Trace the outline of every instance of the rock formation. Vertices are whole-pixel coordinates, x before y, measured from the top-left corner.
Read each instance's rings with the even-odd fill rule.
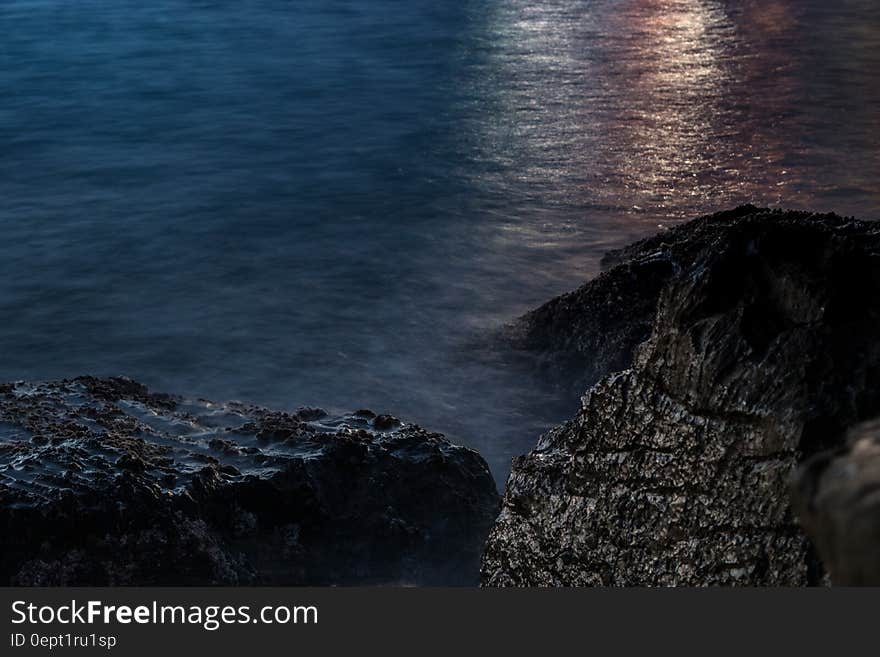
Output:
[[[500,515],[487,544],[481,570],[484,585],[803,585],[825,581],[823,566],[795,519],[789,499],[790,475],[805,458],[843,443],[847,428],[880,413],[880,225],[829,215],[761,210],[748,206],[696,220],[614,254],[607,272],[575,293],[561,297],[526,317],[518,328],[524,347],[538,350],[578,382],[604,377],[585,393],[575,418],[543,435],[532,453],[514,460]]]
[[[476,584],[481,548],[498,508],[498,494],[486,464],[476,452],[452,444],[439,435],[365,410],[336,419],[314,408],[284,414],[253,406],[192,401],[152,393],[132,380],[83,378],[55,383],[35,384],[17,383],[0,386],[0,582],[4,585],[229,585]]]
[[[817,455],[800,469],[794,485],[795,508],[802,523],[816,544],[833,584],[850,586],[863,585],[880,586],[880,421],[874,420],[851,430],[847,446]]]

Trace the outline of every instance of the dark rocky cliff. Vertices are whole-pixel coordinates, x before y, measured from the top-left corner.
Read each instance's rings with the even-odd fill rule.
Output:
[[[579,383],[601,379],[585,393],[575,418],[543,435],[530,455],[515,459],[499,518],[489,538],[481,569],[484,585],[802,585],[825,581],[824,567],[794,517],[789,496],[789,479],[799,463],[823,450],[843,444],[848,427],[880,414],[880,226],[835,216],[745,208],[702,218],[613,254],[608,271],[573,294],[556,299],[525,318],[518,328],[521,343]]]
[[[450,443],[440,435],[365,410],[336,419],[314,408],[284,414],[253,406],[192,401],[155,394],[131,380],[82,378],[61,383],[0,385],[0,585],[227,585],[476,584],[481,548],[498,508],[498,494],[486,464],[476,452]]]

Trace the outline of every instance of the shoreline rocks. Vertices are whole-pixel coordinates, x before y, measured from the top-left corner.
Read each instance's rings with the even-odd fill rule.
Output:
[[[527,316],[519,325],[523,348],[534,349],[577,384],[599,379],[584,395],[575,418],[543,435],[532,453],[515,459],[499,516],[488,541],[481,569],[484,586],[620,585],[800,585],[825,583],[827,574],[813,546],[796,521],[789,498],[789,479],[798,465],[817,453],[843,445],[848,427],[880,415],[880,225],[827,215],[743,208],[698,219],[617,252],[608,259],[610,269],[574,293],[560,297]]]
[[[817,546],[834,585],[853,586],[880,586],[880,420],[875,420],[851,429],[846,446],[816,455],[800,468],[793,483],[794,502],[800,521]]]
[[[314,407],[285,413],[239,403],[218,404],[157,394],[131,379],[82,377],[61,382],[0,384],[0,582],[11,585],[427,585],[546,586],[575,585],[632,586],[880,584],[880,373],[880,225],[827,215],[743,207],[692,221],[607,255],[601,276],[525,315],[504,333],[508,345],[537,360],[562,388],[585,391],[575,417],[544,434],[531,454],[515,458],[502,502],[483,457],[418,426],[365,409],[335,418]]]
[[[130,379],[84,377],[62,382],[0,385],[0,581],[5,585],[245,585],[476,584],[482,545],[498,510],[498,493],[485,461],[472,450],[449,443],[443,436],[366,410],[335,418],[316,408],[286,413],[237,403],[221,404],[155,394]]]

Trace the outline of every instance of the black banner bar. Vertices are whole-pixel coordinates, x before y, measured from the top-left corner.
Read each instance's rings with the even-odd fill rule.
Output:
[[[267,654],[340,654],[344,651],[381,650],[383,655],[408,655],[486,649],[494,654],[515,653],[555,654],[575,651],[606,655],[622,651],[693,650],[707,655],[723,650],[800,652],[833,654],[873,644],[877,589],[789,590],[585,589],[525,590],[431,589],[230,588],[49,589],[2,588],[3,630],[0,655],[59,654],[170,655],[209,650],[211,655],[241,655],[245,651]]]

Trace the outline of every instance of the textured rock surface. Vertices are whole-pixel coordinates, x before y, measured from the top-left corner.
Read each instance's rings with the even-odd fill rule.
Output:
[[[795,507],[803,525],[816,544],[833,583],[837,585],[880,585],[880,419],[860,426],[852,431],[846,447],[826,452],[813,458],[799,470],[794,486]]]
[[[627,286],[628,271],[653,263],[665,263],[649,338],[637,348],[631,367],[606,376],[585,394],[576,418],[544,435],[533,452],[514,461],[500,516],[490,536],[481,566],[484,585],[702,585],[711,584],[798,585],[823,581],[823,568],[790,511],[788,481],[802,459],[841,442],[847,428],[880,412],[880,226],[829,215],[773,212],[748,207],[696,220],[616,254],[617,266],[577,293],[580,309],[604,308],[611,296],[602,295],[609,279],[621,281],[614,292],[623,304],[632,293],[639,308],[650,308],[651,295]],[[607,338],[590,334],[599,320],[587,318],[570,332],[573,338],[559,342],[558,331],[548,337],[548,344],[573,344],[574,371],[593,344]],[[635,339],[643,313],[621,320]],[[573,320],[545,322],[551,332]]]
[[[692,239],[690,229],[677,227],[608,254],[602,260],[603,273],[574,291],[555,298],[519,319],[505,329],[503,336],[510,345],[537,358],[540,369],[558,386],[575,391],[577,396],[605,375],[631,367],[636,347],[650,336],[661,291],[685,263],[693,261],[704,244]],[[757,211],[754,206],[744,206],[723,214],[728,221]]]
[[[0,584],[24,585],[353,584],[475,584],[481,548],[498,508],[498,494],[485,462],[476,452],[450,444],[441,435],[366,411],[335,419],[314,408],[287,414],[245,405],[190,401],[154,394],[129,379],[79,379],[57,383],[0,385]]]

